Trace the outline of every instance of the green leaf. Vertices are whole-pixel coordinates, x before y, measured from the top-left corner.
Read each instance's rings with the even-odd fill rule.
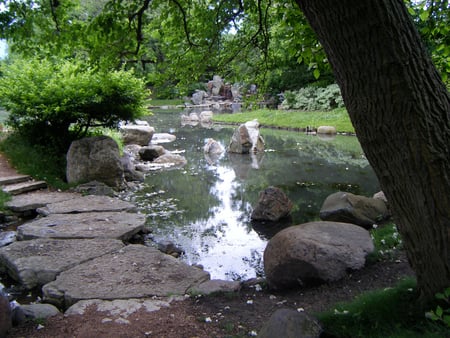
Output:
[[[316,68],[315,70],[314,68],[313,75],[316,80],[317,79],[320,77],[320,70]]]
[[[442,317],[443,313],[443,309],[439,306],[437,306],[436,310],[436,314],[438,317]]]
[[[429,12],[427,11],[423,11],[419,16],[422,21],[427,21],[429,17]]]

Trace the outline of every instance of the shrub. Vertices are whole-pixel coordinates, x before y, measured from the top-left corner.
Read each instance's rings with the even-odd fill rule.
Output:
[[[49,60],[28,59],[20,59],[2,67],[3,77],[0,78],[0,105],[10,112],[7,123],[15,130],[36,142],[42,144],[54,143],[67,149],[68,145],[74,139],[82,137],[87,133],[89,128],[94,126],[117,127],[118,122],[122,120],[132,120],[144,113],[144,101],[147,96],[143,81],[135,77],[131,71],[104,71],[84,66],[81,62],[64,60],[53,62]]]
[[[282,104],[286,109],[296,109],[308,111],[325,111],[337,108],[344,107],[344,103],[339,88],[335,83],[324,88],[312,86],[302,88],[297,91],[287,91],[283,94],[285,98]]]

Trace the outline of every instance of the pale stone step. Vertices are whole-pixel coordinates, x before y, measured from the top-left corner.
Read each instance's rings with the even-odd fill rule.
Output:
[[[19,183],[31,180],[31,177],[28,175],[16,175],[12,176],[0,177],[0,186],[6,185]]]
[[[15,195],[31,191],[47,188],[47,183],[44,181],[29,181],[25,182],[13,184],[12,184],[1,187],[3,191],[10,194]]]

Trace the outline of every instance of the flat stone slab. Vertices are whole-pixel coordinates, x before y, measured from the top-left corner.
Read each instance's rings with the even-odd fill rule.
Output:
[[[135,211],[136,207],[131,203],[119,199],[106,196],[89,195],[73,199],[49,204],[42,208],[37,209],[38,212],[44,215],[55,214],[69,214],[91,212],[100,212],[113,211],[117,212],[122,211]]]
[[[2,190],[7,193],[14,195],[20,194],[28,192],[47,188],[47,183],[44,181],[28,181],[24,182],[6,185],[2,187]]]
[[[38,238],[74,239],[111,238],[113,239],[128,240],[135,234],[142,230],[145,224],[145,215],[136,213],[122,212],[86,212],[88,213],[68,214],[51,214],[46,217],[42,217],[24,224],[17,228],[17,237],[21,240],[28,240]]]
[[[15,212],[22,212],[33,211],[37,209],[45,206],[48,204],[70,200],[75,198],[79,198],[82,196],[78,193],[60,192],[37,191],[26,194],[21,195],[13,196],[12,200],[6,203],[6,206],[11,210]]]
[[[121,299],[109,301],[98,299],[93,299],[91,300],[83,300],[76,303],[70,307],[64,312],[65,316],[76,315],[83,315],[88,308],[95,307],[96,311],[105,313],[105,315],[114,316],[118,316],[125,318],[142,309],[148,312],[158,311],[161,308],[170,306],[172,299],[163,300],[161,299]]]
[[[79,264],[100,256],[123,247],[124,245],[121,241],[112,239],[69,240],[43,239],[38,239],[31,241],[19,241],[0,249],[0,270],[6,271],[13,279],[19,282],[28,289],[45,284],[54,280],[58,274]]]
[[[24,182],[32,179],[31,178],[29,175],[13,175],[11,176],[1,177],[0,180],[0,185],[14,184],[17,183]]]
[[[80,300],[97,299],[108,300],[138,298],[150,298],[154,296],[166,297],[172,295],[183,295],[194,286],[210,279],[209,273],[185,263],[169,255],[164,254],[155,248],[147,247],[143,245],[128,245],[128,246],[79,265],[60,274],[55,281],[46,284],[43,288],[43,297],[45,301],[56,305],[60,308],[67,308]]]

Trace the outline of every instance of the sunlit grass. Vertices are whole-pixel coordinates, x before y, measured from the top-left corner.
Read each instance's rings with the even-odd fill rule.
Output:
[[[274,110],[264,109],[232,114],[216,114],[213,118],[215,122],[234,123],[243,123],[255,119],[264,127],[290,128],[295,129],[303,129],[309,127],[315,128],[326,125],[329,126],[334,126],[338,132],[345,132],[354,133],[354,129],[347,112],[345,108],[340,108],[329,111],[323,112],[286,111],[282,110]]]

